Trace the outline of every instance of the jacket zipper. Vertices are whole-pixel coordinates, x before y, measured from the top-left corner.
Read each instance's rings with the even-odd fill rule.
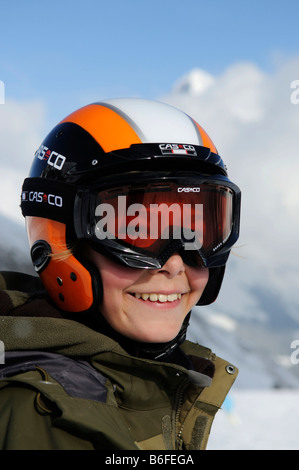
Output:
[[[180,386],[178,389],[176,397],[176,408],[174,420],[175,443],[175,450],[183,450],[183,442],[182,437],[183,425],[178,429],[179,416],[183,405],[184,397],[184,392],[187,385],[188,380],[184,380],[184,381]]]

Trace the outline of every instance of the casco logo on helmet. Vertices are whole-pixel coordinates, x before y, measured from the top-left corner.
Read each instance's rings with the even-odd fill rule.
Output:
[[[48,165],[52,166],[53,167],[58,170],[61,170],[66,160],[66,157],[54,151],[52,151],[47,147],[42,144],[38,149],[35,154],[38,159],[46,161]]]
[[[173,154],[192,155],[196,157],[197,153],[194,146],[193,145],[185,144],[159,144],[159,147],[163,155],[169,154]]]
[[[22,200],[23,202],[30,201],[28,202],[46,203],[50,205],[58,207],[62,207],[63,205],[63,198],[60,196],[52,194],[45,194],[44,192],[34,191],[23,191],[22,194]]]

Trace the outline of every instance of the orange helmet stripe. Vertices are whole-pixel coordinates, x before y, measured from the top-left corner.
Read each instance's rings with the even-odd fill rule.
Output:
[[[72,113],[59,123],[72,122],[84,128],[101,146],[106,153],[114,150],[130,147],[133,143],[142,143],[137,134],[124,118],[111,109],[99,104],[90,104]]]
[[[214,144],[211,139],[201,126],[195,121],[194,122],[198,129],[202,138],[203,146],[206,147],[210,148],[210,150],[214,153],[218,154],[218,152]]]

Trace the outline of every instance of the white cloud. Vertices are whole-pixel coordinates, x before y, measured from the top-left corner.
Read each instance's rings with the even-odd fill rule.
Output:
[[[1,177],[0,194],[0,212],[10,218],[19,222],[24,222],[19,208],[21,187],[24,179],[28,174],[33,159],[34,153],[44,137],[43,132],[43,128],[45,121],[45,108],[42,102],[29,102],[21,103],[6,100],[0,107],[0,173]]]
[[[299,59],[294,59],[277,67],[272,73],[265,73],[252,63],[241,63],[230,66],[219,76],[211,76],[208,81],[203,71],[204,86],[194,84],[193,80],[201,80],[201,74],[199,70],[184,77],[185,83],[176,84],[170,94],[161,99],[190,113],[204,128],[211,137],[227,165],[231,179],[239,185],[242,190],[242,220],[238,254],[245,257],[236,261],[238,267],[236,272],[232,269],[235,282],[244,288],[259,284],[264,286],[285,301],[286,309],[293,313],[299,309],[299,251],[298,246],[299,226],[299,106],[291,103],[291,94],[295,92],[291,87],[291,82],[299,78]],[[233,309],[231,298],[227,299]],[[239,295],[239,306],[243,303]],[[224,293],[225,299],[230,296]]]

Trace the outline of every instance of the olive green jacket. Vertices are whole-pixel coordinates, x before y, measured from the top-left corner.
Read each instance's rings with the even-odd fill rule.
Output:
[[[206,448],[212,422],[215,414],[222,404],[237,375],[237,369],[225,361],[217,357],[208,349],[187,341],[180,347],[191,360],[195,369],[188,370],[180,365],[130,356],[119,344],[110,338],[76,321],[59,317],[55,308],[42,296],[34,294],[38,280],[5,273],[0,276],[0,340],[4,348],[4,364],[0,365],[0,449],[65,450],[193,450]]]

